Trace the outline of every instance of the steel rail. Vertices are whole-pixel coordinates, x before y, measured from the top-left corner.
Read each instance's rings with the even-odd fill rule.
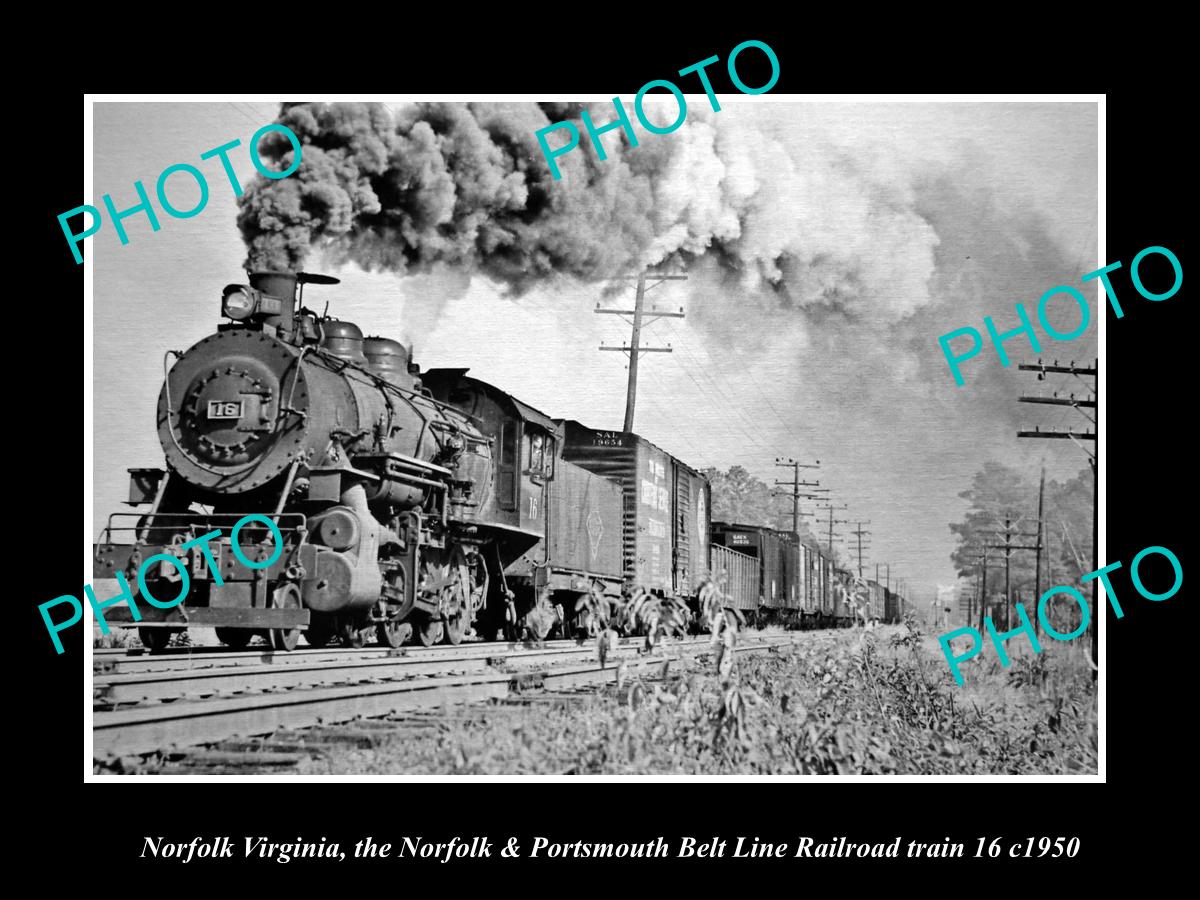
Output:
[[[93,756],[98,758],[151,753],[176,747],[213,743],[237,736],[268,734],[282,728],[300,728],[387,715],[396,712],[507,697],[511,692],[546,686],[562,687],[610,682],[623,674],[666,666],[681,657],[664,654],[661,648],[653,654],[623,659],[618,666],[565,667],[517,673],[471,673],[455,677],[414,679],[334,687],[318,687],[217,699],[156,704],[93,714]],[[761,652],[796,642],[787,638],[755,641],[735,648],[738,653]],[[695,649],[698,656],[714,648],[708,640],[680,650]]]
[[[595,638],[582,641],[570,640],[547,641],[540,645],[530,642],[479,642],[457,645],[440,645],[432,647],[407,646],[395,649],[377,646],[368,648],[311,648],[277,652],[266,646],[242,651],[230,651],[225,648],[198,648],[215,652],[191,653],[166,653],[126,656],[116,654],[93,658],[93,671],[97,675],[182,671],[237,666],[254,666],[268,664],[277,666],[308,665],[319,662],[336,663],[372,659],[429,659],[486,657],[513,654],[522,650],[541,651],[560,649],[579,650],[596,647]],[[644,645],[643,637],[625,637],[619,641],[620,648]],[[686,645],[698,641],[707,641],[708,637],[667,641],[666,646]]]
[[[159,651],[149,652],[139,648],[93,648],[93,660],[127,659],[132,660],[164,660],[172,658],[201,657],[234,657],[272,652],[268,646],[260,645],[242,650],[233,650],[224,646],[173,647]],[[531,647],[536,645],[531,641],[468,641],[458,645],[440,645],[427,648],[411,645],[395,649],[402,650],[420,650],[425,651],[461,649],[470,646]],[[333,647],[305,647],[292,651],[288,654],[293,656],[305,654],[339,652],[365,653],[372,652],[387,652],[393,648],[375,646],[364,648]],[[577,645],[580,641],[573,639],[556,639],[543,642],[546,646],[558,646]]]
[[[583,663],[596,659],[596,646],[560,648],[542,650],[522,650],[458,657],[397,656],[310,662],[306,665],[281,665],[233,666],[159,672],[97,675],[93,682],[93,702],[110,705],[267,690],[427,676],[444,676],[484,671],[502,665],[530,665],[572,662]],[[637,654],[637,647],[626,646],[610,652],[610,658],[626,658]]]

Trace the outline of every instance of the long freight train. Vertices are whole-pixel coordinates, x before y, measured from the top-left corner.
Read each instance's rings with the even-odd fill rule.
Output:
[[[224,289],[220,304],[225,323],[179,356],[167,374],[158,402],[157,423],[166,467],[130,469],[130,512],[112,514],[95,548],[94,577],[123,577],[133,603],[107,612],[109,625],[138,627],[142,643],[155,650],[189,626],[215,627],[219,640],[237,649],[262,633],[276,649],[294,650],[301,636],[317,647],[335,638],[357,647],[372,629],[381,644],[460,642],[465,637],[517,637],[537,611],[555,610],[563,633],[571,633],[576,599],[594,590],[615,596],[636,586],[660,596],[686,599],[695,608],[700,587],[710,575],[722,583],[729,605],[751,617],[818,626],[842,624],[869,613],[854,606],[869,595],[870,618],[899,619],[895,595],[877,585],[859,593],[813,541],[792,533],[711,521],[710,485],[702,474],[636,434],[593,429],[574,420],[556,420],[459,368],[421,371],[400,342],[364,335],[354,324],[314,313],[301,304],[304,284],[337,284],[327,275],[260,272]]]

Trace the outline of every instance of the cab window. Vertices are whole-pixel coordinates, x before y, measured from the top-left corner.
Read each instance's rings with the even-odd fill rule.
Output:
[[[543,469],[544,451],[544,436],[538,433],[531,433],[529,437],[530,442],[529,467],[533,472],[539,472]]]
[[[527,449],[528,459],[527,474],[539,478],[551,478],[553,473],[554,443],[552,438],[540,431],[530,429],[527,438]]]
[[[502,424],[497,456],[498,501],[503,509],[515,510],[518,497],[517,461],[519,456],[519,431],[515,423],[506,421]]]

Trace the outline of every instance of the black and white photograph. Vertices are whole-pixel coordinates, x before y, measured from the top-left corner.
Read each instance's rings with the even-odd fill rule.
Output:
[[[1111,289],[1132,304],[1131,266],[1103,273],[1101,97],[803,98],[747,88],[714,94],[680,77],[680,89],[587,100],[99,98],[92,103],[89,205],[61,218],[64,256],[86,257],[92,372],[87,400],[92,578],[83,594],[43,607],[47,643],[88,643],[90,779],[440,776],[1046,777],[1094,780],[1101,774],[1097,609],[1105,609],[1098,459],[1099,331]],[[1158,247],[1132,265],[1146,296],[1170,292],[1175,255]],[[1171,554],[1140,559],[1147,584],[1169,591]]]
[[[1185,292],[1191,187],[1186,29],[1164,16],[1091,17],[1043,7],[983,18],[909,10],[664,8],[663,22],[641,7],[240,8],[225,29],[111,13],[21,31],[37,63],[11,84],[8,288],[10,496],[8,739],[18,884],[80,875],[89,892],[441,892],[726,895],[916,890],[1076,893],[1126,877],[1176,881],[1191,845],[1179,818],[1188,772],[1191,417],[1194,317]]]

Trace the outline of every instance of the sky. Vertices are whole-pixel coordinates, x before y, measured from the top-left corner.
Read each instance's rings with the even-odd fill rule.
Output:
[[[1002,330],[1016,325],[1015,302],[1033,312],[1042,293],[1099,267],[1096,205],[1097,123],[1094,103],[821,104],[729,98],[718,113],[696,113],[679,129],[594,164],[616,191],[620,172],[651,173],[648,203],[590,209],[573,239],[599,245],[613,235],[645,237],[644,259],[690,277],[655,287],[646,301],[686,317],[658,320],[644,331],[644,342],[674,351],[642,356],[635,430],[695,467],[741,465],[768,482],[789,473],[773,465],[776,456],[822,461],[820,470],[801,470],[831,489],[840,518],[871,521],[867,569],[884,562],[921,598],[954,581],[949,525],[966,511],[960,494],[989,457],[1035,474],[1043,457],[1050,478],[1067,479],[1087,463],[1069,442],[1017,440],[1017,427],[1084,425],[1070,408],[1017,404],[1016,396],[1048,390],[1029,374],[1002,367],[990,348],[963,366],[967,384],[956,388],[936,337],[992,315]],[[209,177],[209,204],[191,219],[161,218],[157,233],[141,215],[124,220],[130,243],[122,247],[109,221],[87,244],[94,260],[94,530],[126,500],[128,467],[163,465],[153,419],[167,350],[184,350],[215,329],[223,285],[244,280],[245,246],[236,224],[237,201],[216,160],[201,162],[199,154],[237,138],[243,143],[228,156],[243,186],[257,179],[245,147],[254,131],[277,118],[277,103],[238,101],[212,103],[99,103],[94,106],[93,205],[108,192],[119,210],[137,203],[132,182],[140,178],[151,193],[159,172],[176,162],[196,165]],[[555,417],[575,418],[598,428],[621,428],[626,391],[626,357],[597,347],[629,340],[628,326],[594,308],[631,305],[633,288],[616,289],[564,271],[513,285],[478,262],[437,258],[415,275],[325,241],[302,265],[343,279],[338,287],[309,287],[305,304],[411,344],[422,367],[464,367]],[[1043,341],[1043,357],[1092,361],[1096,354],[1097,290],[1086,288],[1093,323],[1079,340]],[[564,158],[563,199],[583,192],[583,151]],[[199,196],[184,175],[168,183],[171,202],[186,210]],[[1079,311],[1058,300],[1050,315],[1064,332],[1078,322]],[[1021,337],[1007,344],[1015,361],[1037,358]],[[480,103],[475,119],[500,114]]]

